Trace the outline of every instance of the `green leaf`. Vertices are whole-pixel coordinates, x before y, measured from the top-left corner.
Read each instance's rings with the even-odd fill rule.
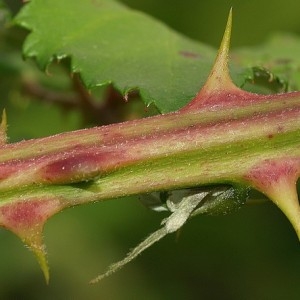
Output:
[[[300,51],[300,40],[298,36],[286,33],[278,33],[271,36],[267,42],[260,46],[243,48],[235,51],[232,57],[237,64],[253,68],[253,75],[248,79],[258,81],[265,77],[265,82],[269,82],[269,88],[275,87],[273,91],[282,92],[286,90],[292,91],[300,89],[300,59],[299,55]]]
[[[186,38],[176,33],[158,21],[140,12],[132,10],[121,4],[111,0],[93,1],[80,0],[76,1],[45,0],[41,1],[34,0],[27,4],[16,18],[16,22],[32,31],[24,44],[24,53],[26,57],[35,57],[40,68],[46,69],[50,62],[55,59],[59,60],[67,56],[71,57],[71,64],[72,72],[79,72],[85,85],[90,88],[111,83],[125,95],[131,90],[138,88],[144,101],[148,106],[153,101],[161,112],[176,110],[188,102],[196,93],[204,82],[212,64],[215,53],[214,49]]]
[[[71,57],[71,72],[79,72],[85,85],[90,89],[95,87],[112,83],[125,97],[131,89],[138,89],[146,105],[155,104],[159,110],[163,113],[179,109],[189,102],[204,83],[215,54],[214,49],[195,41],[186,38],[175,32],[160,22],[142,13],[128,8],[124,5],[113,0],[89,1],[79,0],[75,3],[70,0],[63,1],[55,0],[33,0],[24,7],[16,19],[16,23],[32,31],[24,45],[24,57],[35,57],[38,64],[41,68],[46,69],[52,60]],[[235,50],[232,55],[233,63],[231,74],[236,85],[248,90],[262,93],[279,92],[300,89],[299,57],[300,43],[298,37],[285,34],[279,34],[274,36],[265,44],[258,47]]]

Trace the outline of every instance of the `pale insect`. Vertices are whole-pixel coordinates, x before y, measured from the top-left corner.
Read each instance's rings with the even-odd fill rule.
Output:
[[[190,217],[200,214],[226,214],[240,208],[244,204],[248,197],[249,191],[247,188],[240,187],[224,186],[184,189],[165,192],[156,192],[145,194],[140,196],[141,202],[152,209],[159,211],[169,211],[171,212],[170,216],[164,219],[161,223],[162,227],[148,236],[148,237],[128,253],[124,259],[116,263],[112,264],[106,272],[92,280],[92,283],[97,282],[110,275],[124,266],[153,244],[161,239],[168,234],[176,231],[182,227]]]

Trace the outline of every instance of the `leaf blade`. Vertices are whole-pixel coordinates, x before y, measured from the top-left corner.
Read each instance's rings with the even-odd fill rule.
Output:
[[[14,21],[32,31],[24,44],[24,51],[25,57],[35,57],[39,66],[45,70],[53,59],[61,59],[67,56],[71,56],[72,62],[72,72],[79,72],[86,86],[90,88],[111,83],[120,91],[126,95],[130,90],[138,88],[147,106],[154,102],[161,112],[167,112],[176,110],[184,105],[193,97],[205,80],[212,63],[215,53],[214,49],[181,36],[158,21],[140,12],[134,11],[114,1],[101,1],[101,5],[96,1],[87,2],[82,0],[75,3],[71,0],[63,1],[53,0],[55,1],[32,1],[25,6]]]

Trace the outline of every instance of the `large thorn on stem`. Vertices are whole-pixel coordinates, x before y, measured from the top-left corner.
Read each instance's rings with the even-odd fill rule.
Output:
[[[232,89],[237,89],[237,88],[232,81],[229,72],[228,64],[229,58],[230,41],[231,37],[232,23],[232,10],[231,8],[228,18],[224,34],[214,65],[205,84],[200,92],[203,96],[203,93],[210,94],[219,91],[227,90]]]
[[[280,208],[290,221],[296,232],[300,241],[300,209],[297,191],[297,179],[299,178],[300,160],[295,158],[290,160],[286,158],[286,159],[275,161],[270,160],[260,163],[260,165],[253,168],[246,177],[250,182],[251,185],[259,190],[263,193]]]
[[[192,101],[187,105],[180,110],[183,111],[195,111],[199,108],[205,106],[208,100],[210,106],[214,104],[213,102],[217,102],[222,101],[226,98],[233,94],[248,94],[248,93],[238,88],[232,81],[230,75],[228,66],[229,56],[230,40],[231,36],[232,20],[232,10],[231,8],[228,18],[225,30],[221,44],[215,61],[211,71],[206,82],[202,88]]]

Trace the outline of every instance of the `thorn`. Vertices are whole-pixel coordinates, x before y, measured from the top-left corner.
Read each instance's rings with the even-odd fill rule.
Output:
[[[225,30],[218,52],[218,53],[211,71],[205,84],[204,85],[192,101],[187,105],[180,110],[182,111],[186,111],[190,110],[194,111],[203,106],[207,100],[214,96],[218,97],[212,101],[217,103],[217,102],[225,100],[228,94],[246,94],[246,92],[237,87],[232,81],[230,75],[228,66],[230,42],[232,25],[232,8],[230,10]],[[222,93],[225,96],[221,97]],[[209,102],[211,103],[211,99]]]
[[[38,232],[37,232],[32,236],[28,239],[22,241],[29,247],[29,248],[34,254],[37,259],[37,260],[44,275],[45,280],[47,285],[49,284],[49,279],[50,277],[49,272],[49,268],[48,263],[46,257],[46,252],[42,237],[42,231]]]
[[[33,252],[36,257],[44,275],[47,285],[49,281],[49,269],[46,257],[46,253],[45,246],[43,242],[43,228],[46,221],[52,216],[63,208],[58,200],[54,198],[32,198],[24,198],[17,201],[12,200],[12,202],[4,203],[0,208],[0,226],[5,228],[16,234],[29,249]]]
[[[291,158],[293,159],[284,158],[286,159],[274,161],[270,160],[260,163],[259,166],[253,168],[246,177],[245,177],[252,186],[264,194],[279,207],[289,220],[294,228],[300,241],[300,207],[297,192],[297,183],[300,173],[300,160]]]
[[[201,91],[205,91],[206,93],[210,93],[214,92],[218,90],[227,90],[230,88],[237,88],[233,83],[230,76],[229,71],[228,65],[229,55],[230,44],[232,25],[232,8],[230,10],[225,30],[221,44],[215,61],[212,69],[210,73],[207,81]]]
[[[273,185],[271,190],[268,193],[269,198],[277,205],[290,221],[292,225],[295,230],[299,240],[300,240],[300,209],[298,195],[297,193],[296,180],[290,180],[290,178],[283,177],[280,181]]]
[[[2,145],[6,144],[7,140],[7,118],[5,109],[3,109],[2,116],[2,118],[0,126],[0,145]]]

